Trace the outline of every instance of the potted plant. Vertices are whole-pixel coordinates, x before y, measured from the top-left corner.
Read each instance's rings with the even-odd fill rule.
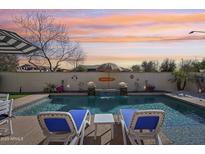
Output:
[[[181,69],[176,71],[175,70],[172,74],[174,77],[174,79],[172,79],[169,81],[176,82],[177,90],[179,90],[180,91],[185,89],[186,85],[190,75],[188,71],[185,71]]]
[[[96,94],[95,89],[96,87],[94,82],[90,81],[87,83],[88,89],[88,95],[90,95],[95,96]]]
[[[148,92],[150,92],[154,91],[155,87],[155,86],[148,83],[148,80],[145,80],[144,90]]]
[[[127,95],[128,91],[128,87],[127,83],[123,82],[121,82],[119,83],[120,95]]]

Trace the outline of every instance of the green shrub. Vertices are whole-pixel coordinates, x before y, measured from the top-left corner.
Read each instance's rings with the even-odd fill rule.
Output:
[[[46,83],[46,85],[43,90],[45,92],[50,93],[55,92],[56,85],[51,83]]]

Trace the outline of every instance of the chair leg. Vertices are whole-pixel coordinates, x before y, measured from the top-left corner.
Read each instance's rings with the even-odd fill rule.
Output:
[[[122,120],[121,119],[121,123],[122,129],[123,139],[124,145],[127,145],[127,143],[125,131],[124,121]]]
[[[74,136],[69,135],[65,137],[67,138],[64,140],[64,145],[68,145],[69,141],[71,144],[72,140],[72,137]]]
[[[144,144],[143,140],[140,139],[136,136],[134,136],[128,135],[128,137],[132,145],[137,145],[135,144],[142,145]],[[137,141],[137,142],[136,143],[136,141]]]
[[[86,123],[83,125],[82,131],[80,137],[80,145],[83,145],[84,138],[84,134]]]
[[[75,136],[77,137],[73,137],[75,138],[70,142],[70,145],[77,145],[79,137]]]
[[[157,134],[155,138],[156,144],[161,145],[162,145],[162,142],[160,136],[159,138],[159,134],[158,136]]]
[[[13,119],[9,118],[9,132],[11,136],[13,133],[12,120]]]
[[[48,145],[50,142],[49,137],[45,139],[43,143],[43,145]]]
[[[80,145],[83,145],[84,137],[84,132],[83,130],[82,135],[80,138]]]
[[[89,111],[88,116],[89,119],[85,121],[84,125],[83,123],[82,131],[80,137],[80,145],[83,145],[84,137],[86,125],[90,125],[91,121],[91,115]]]
[[[90,125],[91,121],[91,114],[92,113],[88,112],[88,119],[86,123],[89,125]]]

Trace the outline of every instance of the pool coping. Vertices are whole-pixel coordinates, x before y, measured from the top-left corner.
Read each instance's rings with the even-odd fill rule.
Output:
[[[48,98],[49,94],[34,94],[30,95],[16,99],[15,101],[14,99],[13,109],[14,111],[26,106],[30,105],[46,98]]]
[[[205,99],[200,98],[191,96],[180,96],[176,94],[170,93],[166,93],[163,95],[170,97],[181,101],[185,103],[199,107],[205,109]]]

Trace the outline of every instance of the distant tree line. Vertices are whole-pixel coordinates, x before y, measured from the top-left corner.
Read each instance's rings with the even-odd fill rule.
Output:
[[[171,59],[167,59],[169,58],[165,59],[160,63],[157,61],[144,61],[140,64],[134,65],[131,67],[131,71],[134,72],[173,72],[177,70],[177,69],[180,70],[187,72],[200,72],[200,70],[205,70],[205,57],[202,61],[194,60],[181,60],[181,62],[177,65],[176,61]],[[18,64],[19,60],[18,56],[14,55],[5,54],[1,54],[0,57],[0,71],[16,71],[16,67],[20,64]],[[87,70],[86,66],[80,64],[83,60],[84,56],[81,57],[81,51],[79,52],[75,52],[77,58],[75,59],[70,59],[70,63],[72,63],[74,67],[73,68],[71,71],[76,72],[86,72]],[[58,66],[58,69],[55,71],[59,71],[61,70]]]
[[[202,61],[194,60],[184,60],[182,59],[177,68],[177,66],[175,60],[170,59],[166,58],[168,59],[164,59],[160,65],[158,61],[144,61],[140,64],[142,65],[133,65],[131,68],[133,72],[174,72],[178,67],[178,69],[183,70],[187,72],[200,72],[200,70],[205,70],[205,57]]]
[[[193,72],[197,72],[204,71],[205,69],[205,57],[202,61],[194,60],[183,60],[183,58],[179,64],[178,63],[178,68],[175,61],[170,59],[164,59],[160,66],[158,62],[159,61],[144,61],[140,64],[142,65],[136,65],[132,66],[132,71],[135,72],[172,72],[173,78],[168,80],[175,83],[176,83],[177,90],[184,90],[188,82],[195,82],[198,88],[198,91],[201,92],[205,91],[205,88],[203,84],[202,83],[204,79],[204,77]]]

